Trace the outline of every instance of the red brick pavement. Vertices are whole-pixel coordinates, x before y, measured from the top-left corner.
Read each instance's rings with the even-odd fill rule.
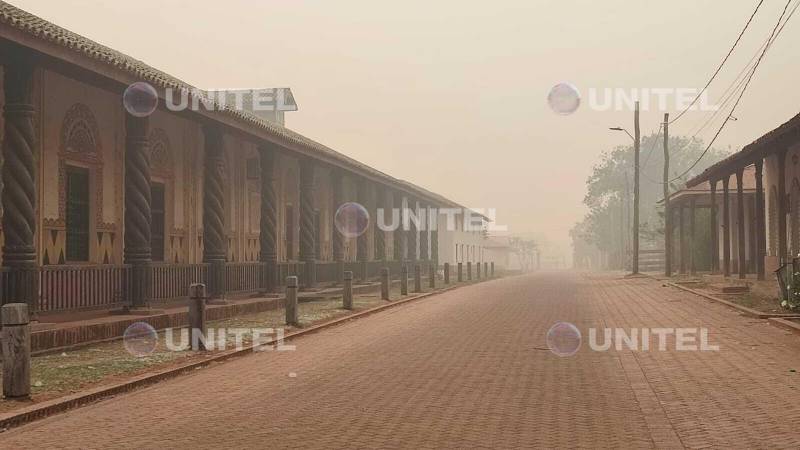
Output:
[[[88,448],[223,447],[227,448],[302,447],[638,447],[642,448],[707,447],[798,447],[800,443],[800,378],[789,369],[800,369],[800,338],[760,320],[748,319],[725,307],[646,279],[622,279],[614,276],[547,273],[487,282],[429,298],[296,340],[295,352],[271,352],[249,356],[0,434],[0,448],[59,446]],[[594,352],[587,348],[587,329],[591,327],[706,327],[719,352],[625,351]],[[584,344],[576,356],[559,358],[546,349],[545,333],[557,321],[571,321],[584,333]]]

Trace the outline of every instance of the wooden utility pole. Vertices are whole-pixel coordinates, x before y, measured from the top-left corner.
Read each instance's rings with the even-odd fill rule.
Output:
[[[635,102],[634,121],[634,149],[635,153],[634,170],[634,191],[633,232],[632,267],[632,274],[639,274],[639,186],[640,182],[639,178],[640,166],[640,135],[639,112],[639,101]]]
[[[671,266],[672,258],[672,230],[670,204],[669,167],[669,153],[668,148],[669,128],[669,113],[665,113],[663,127],[664,131],[663,152],[663,182],[664,214],[664,236],[665,276],[670,277],[672,274]]]

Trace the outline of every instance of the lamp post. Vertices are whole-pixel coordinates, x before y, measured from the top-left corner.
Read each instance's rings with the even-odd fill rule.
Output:
[[[625,129],[621,127],[611,127],[610,130],[617,131],[623,131],[634,141],[634,181],[633,204],[633,220],[632,265],[632,274],[639,274],[639,181],[640,137],[639,114],[639,102],[635,102],[634,121],[634,136]]]

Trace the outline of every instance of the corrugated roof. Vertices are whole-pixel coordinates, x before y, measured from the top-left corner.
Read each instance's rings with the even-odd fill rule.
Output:
[[[190,92],[197,91],[196,87],[127,55],[82,36],[0,0],[0,26],[8,26],[40,40],[55,44],[67,50],[125,72],[142,81],[146,81],[158,89],[168,88]],[[210,112],[211,117],[232,119],[250,130],[261,132],[273,137],[276,144],[283,145],[291,149],[295,147],[308,151],[312,155],[316,155],[336,161],[354,172],[369,175],[389,184],[404,188],[412,193],[430,200],[444,202],[449,206],[463,207],[460,204],[408,182],[400,180],[280,125],[259,118],[247,112],[229,109]]]

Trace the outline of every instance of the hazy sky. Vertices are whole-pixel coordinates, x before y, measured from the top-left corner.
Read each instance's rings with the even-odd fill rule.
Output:
[[[473,207],[498,208],[498,222],[517,232],[536,232],[568,248],[567,230],[583,216],[584,182],[602,151],[629,140],[625,135],[606,130],[619,124],[632,130],[632,112],[591,111],[585,100],[576,113],[563,117],[552,112],[545,101],[551,86],[563,81],[572,82],[585,96],[589,88],[701,88],[737,36],[758,0],[584,1],[335,1],[153,0],[121,1],[11,0],[13,4],[141,60],[201,88],[260,87],[291,87],[301,109],[287,114],[287,126],[366,163]],[[794,17],[768,54],[719,144],[737,149],[795,115],[800,109],[797,45],[800,40],[800,18]],[[709,89],[713,104],[768,36],[786,0],[765,0],[754,22],[718,80]],[[708,113],[692,112],[671,126],[671,135],[686,133],[706,119]],[[664,112],[654,109],[642,113],[642,133],[656,130]],[[716,129],[708,129],[701,137],[709,139]]]

